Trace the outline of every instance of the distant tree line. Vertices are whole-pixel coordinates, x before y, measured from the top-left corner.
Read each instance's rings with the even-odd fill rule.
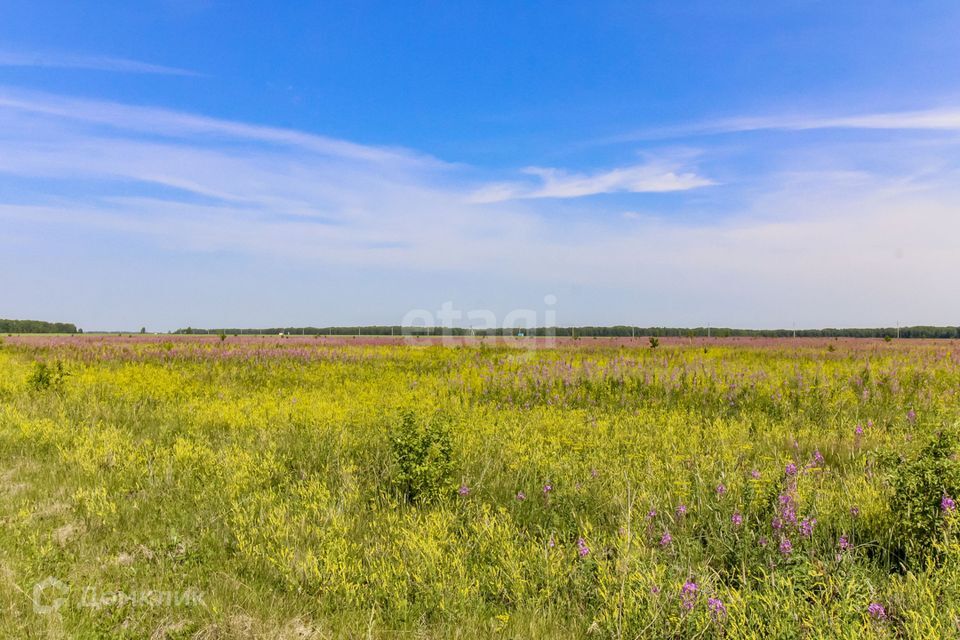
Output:
[[[673,327],[642,327],[622,325],[610,326],[548,327],[502,329],[489,329],[485,330],[455,327],[405,327],[398,325],[374,325],[369,326],[315,327],[282,327],[255,329],[224,328],[220,329],[205,329],[189,328],[176,330],[175,334],[277,335],[282,333],[286,335],[373,336],[401,336],[405,335],[432,336],[512,336],[609,337],[653,336],[658,337],[766,337],[783,338],[792,336],[810,338],[859,337],[864,338],[934,338],[960,339],[960,326],[917,326],[894,328],[757,329],[742,329],[710,327],[683,328]]]
[[[237,328],[228,328],[206,329],[190,327],[176,330],[174,334],[193,335],[219,334],[234,335],[277,335],[281,334],[290,335],[334,335],[338,336],[349,335],[373,335],[378,336],[403,335],[403,326],[375,326],[329,327],[284,327],[243,329]],[[416,327],[418,328],[409,328],[411,332],[427,335],[441,335],[439,329]],[[468,331],[460,335],[470,335]],[[430,330],[436,333],[429,334]]]
[[[55,323],[33,320],[20,320],[0,319],[0,332],[5,333],[83,333],[73,323]]]

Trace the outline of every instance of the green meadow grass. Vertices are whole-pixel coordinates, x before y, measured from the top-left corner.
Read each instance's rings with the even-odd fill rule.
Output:
[[[764,341],[717,345],[705,340],[651,348],[613,346],[601,341],[531,351],[500,346],[412,346],[277,339],[91,339],[5,340],[0,358],[0,637],[254,638],[840,638],[951,637],[960,634],[960,524],[949,501],[960,489],[955,434],[960,423],[960,353],[953,342],[822,341],[799,347]],[[38,362],[67,375],[40,380]]]

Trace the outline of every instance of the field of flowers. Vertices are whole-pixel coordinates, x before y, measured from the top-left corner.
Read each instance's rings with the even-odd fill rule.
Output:
[[[453,345],[422,339],[141,336],[12,336],[0,348],[0,637],[261,638],[386,637],[447,638],[927,638],[960,636],[960,445],[960,345],[951,341],[664,339],[656,349],[644,340],[465,340]]]

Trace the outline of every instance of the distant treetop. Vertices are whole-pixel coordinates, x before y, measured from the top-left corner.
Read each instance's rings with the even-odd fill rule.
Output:
[[[22,320],[0,319],[0,332],[5,333],[76,333],[80,332],[74,324],[70,323],[53,323],[44,321],[32,320]]]

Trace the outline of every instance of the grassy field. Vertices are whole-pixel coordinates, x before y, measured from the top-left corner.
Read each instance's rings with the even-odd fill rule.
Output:
[[[568,340],[557,343],[472,341],[458,345],[382,339],[52,336],[4,338],[0,352],[0,630],[2,637],[257,638],[387,637],[408,638],[923,638],[960,636],[960,522],[953,499],[959,498],[960,345],[952,342],[857,340],[663,340],[655,350],[644,340]]]

